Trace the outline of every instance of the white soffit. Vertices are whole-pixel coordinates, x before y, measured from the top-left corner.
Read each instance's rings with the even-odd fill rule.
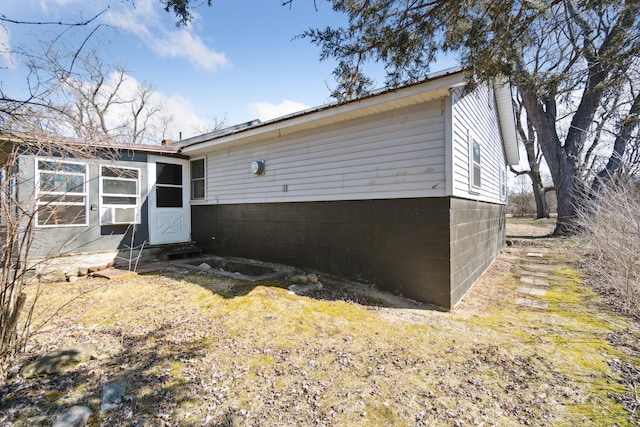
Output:
[[[201,135],[181,141],[183,154],[196,155],[204,152],[211,148],[232,144],[241,144],[269,138],[281,137],[285,135],[362,117],[397,109],[450,96],[449,89],[465,83],[464,72],[458,72],[424,82],[400,88],[392,89],[360,99],[340,104],[332,104],[311,109],[269,121],[228,134],[216,136]]]
[[[496,81],[495,86],[495,94],[502,137],[506,160],[508,165],[517,165],[519,162],[519,152],[517,144],[517,139],[511,89],[510,82],[506,81]]]

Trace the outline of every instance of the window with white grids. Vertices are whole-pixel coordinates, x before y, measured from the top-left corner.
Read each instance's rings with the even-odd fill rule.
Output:
[[[131,224],[140,224],[140,169],[102,165],[100,167],[100,225]]]
[[[40,227],[81,226],[87,225],[87,166],[83,163],[44,159],[36,159],[36,202],[37,206],[36,219],[36,225]]]

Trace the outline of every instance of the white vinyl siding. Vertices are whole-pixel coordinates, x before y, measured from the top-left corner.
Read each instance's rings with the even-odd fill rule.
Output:
[[[221,147],[207,152],[207,200],[222,204],[241,203],[348,200],[445,196],[445,181],[444,115],[440,100],[340,123],[314,130],[243,145],[240,137],[233,146]],[[265,160],[265,173],[259,176],[250,173],[249,166],[255,160]]]
[[[453,196],[496,203],[504,203],[501,186],[502,176],[506,169],[506,163],[493,91],[486,87],[482,87],[471,93],[462,96],[460,90],[456,90],[453,95],[452,170],[452,190]],[[473,159],[473,140],[479,143],[481,159],[480,164],[480,186],[473,185],[474,181],[473,171],[475,163]]]

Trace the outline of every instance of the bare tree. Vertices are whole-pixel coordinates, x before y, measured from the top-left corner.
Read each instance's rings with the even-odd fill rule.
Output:
[[[58,57],[51,44],[45,54],[31,51],[11,51],[29,68],[25,80],[29,93],[18,96],[9,93],[0,85],[0,257],[0,379],[4,376],[8,360],[24,347],[30,332],[30,321],[38,293],[36,289],[35,300],[27,301],[25,290],[29,283],[30,272],[34,267],[30,254],[35,237],[34,228],[37,222],[68,220],[75,221],[82,213],[67,202],[77,196],[77,188],[87,184],[76,180],[60,182],[60,177],[73,174],[57,173],[56,162],[43,163],[50,175],[56,175],[56,179],[36,186],[33,178],[22,174],[24,155],[52,158],[64,156],[88,159],[95,157],[94,144],[69,144],[68,138],[60,137],[61,132],[67,129],[87,129],[92,125],[99,140],[110,137],[112,129],[104,105],[97,101],[102,95],[99,90],[94,104],[87,104],[91,97],[77,97],[78,102],[73,108],[61,101],[72,88],[69,84],[81,81],[78,77],[90,69],[84,55],[85,45],[101,26],[91,26],[97,16],[87,21],[46,23],[17,21],[1,16],[0,25],[52,25],[56,27],[87,27],[86,34],[75,48],[69,50],[70,54]],[[138,98],[135,92],[128,98],[129,118],[121,127],[134,130],[130,135],[138,141],[143,140],[148,127],[145,121],[158,110],[149,108],[151,90],[147,87]],[[54,191],[43,191],[43,185],[53,186],[62,185]],[[95,80],[89,87],[100,89]],[[114,94],[113,99],[118,99],[124,94]],[[47,58],[57,60],[47,63]],[[106,105],[116,105],[110,101]]]
[[[209,123],[205,126],[194,128],[193,130],[198,133],[203,134],[211,132],[225,128],[227,125],[228,118],[226,113],[220,118],[215,116],[209,118]]]
[[[580,236],[590,261],[584,265],[593,276],[598,278],[597,284],[608,294],[615,294],[617,302],[625,311],[640,318],[640,238],[640,183],[637,178],[631,180],[627,175],[613,185],[613,180],[601,187],[599,201],[590,200],[581,207],[578,224],[582,231]]]
[[[37,225],[62,221],[77,221],[81,215],[86,215],[86,211],[68,202],[78,195],[84,193],[87,182],[77,180],[79,176],[59,171],[60,166],[55,162],[46,160],[47,175],[57,177],[50,180],[40,180],[37,186],[33,176],[25,173],[25,156],[36,156],[41,158],[72,157],[87,159],[95,158],[94,146],[90,144],[69,144],[67,140],[43,131],[38,127],[38,121],[30,118],[21,124],[21,117],[15,116],[14,123],[22,129],[19,133],[6,130],[0,136],[0,164],[1,168],[0,195],[0,379],[4,376],[7,361],[25,346],[31,331],[31,319],[39,293],[37,284],[31,300],[27,302],[26,288],[32,283],[33,272],[40,264],[48,261],[47,257],[36,261],[30,256],[36,237],[34,230]],[[27,116],[43,114],[22,111]],[[51,253],[50,257],[61,256],[60,252]],[[69,178],[61,181],[60,176]]]
[[[553,186],[545,186],[543,182],[540,170],[543,162],[543,155],[537,142],[535,130],[533,125],[526,117],[522,103],[516,100],[516,127],[521,142],[525,148],[528,165],[528,169],[521,171],[516,170],[513,166],[509,168],[517,176],[525,175],[529,177],[532,185],[532,192],[536,207],[536,219],[549,218],[549,210],[546,195],[548,191],[554,190]]]
[[[67,70],[65,58],[56,51],[52,46],[48,46],[42,61],[34,62],[34,66],[41,73],[60,83],[60,88],[52,97],[59,106],[57,110],[63,113],[58,121],[64,124],[64,118],[73,118],[68,121],[68,126],[75,137],[89,139],[108,139],[125,143],[159,143],[171,122],[171,118],[166,112],[165,106],[157,97],[151,84],[141,83],[128,76],[123,66],[111,69],[103,62],[97,49],[76,56],[76,65],[72,73]]]

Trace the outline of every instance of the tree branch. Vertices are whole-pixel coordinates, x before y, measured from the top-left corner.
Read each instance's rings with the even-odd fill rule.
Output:
[[[53,25],[71,27],[86,26],[90,24],[107,11],[111,7],[107,5],[107,7],[93,17],[85,21],[77,22],[50,21],[25,21],[12,19],[5,16],[4,14],[0,16],[0,22],[3,22],[20,25]]]

